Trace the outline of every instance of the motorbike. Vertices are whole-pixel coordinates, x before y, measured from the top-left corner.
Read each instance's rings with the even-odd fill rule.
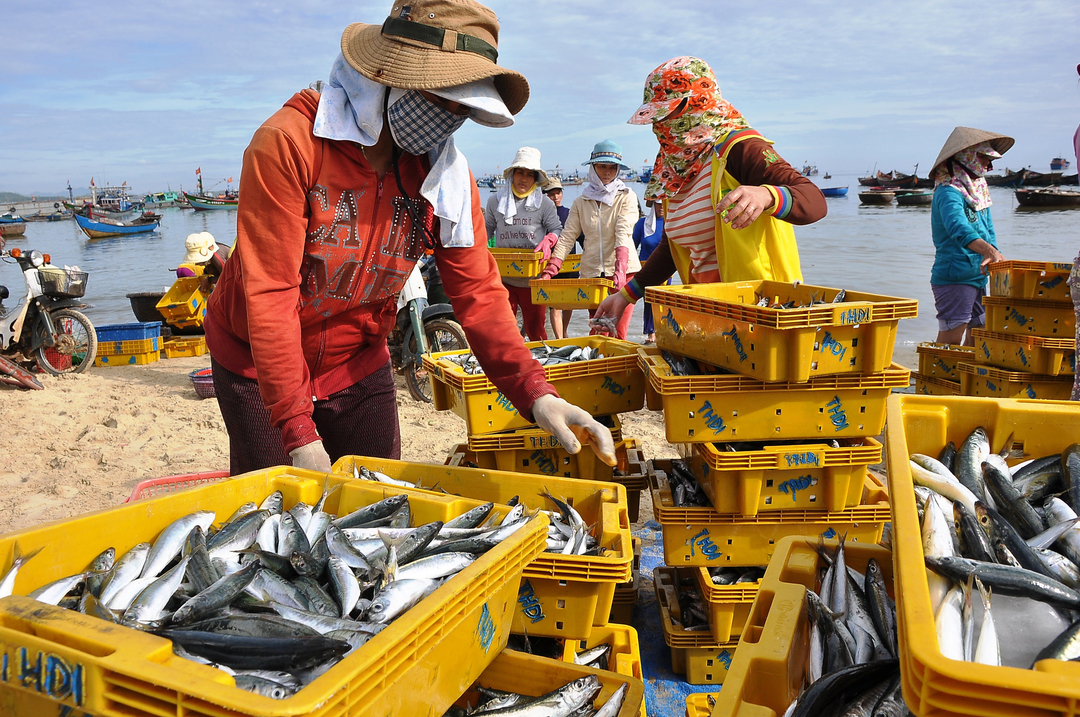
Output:
[[[0,240],[0,259],[6,263],[17,263],[23,275],[26,291],[19,303],[8,309],[3,302],[11,296],[8,288],[0,285],[0,379],[6,383],[40,389],[41,384],[19,364],[34,362],[44,371],[55,375],[83,372],[93,364],[97,350],[96,332],[91,322],[79,309],[90,306],[83,301],[88,275],[84,272],[52,266],[49,255],[36,250],[24,251],[18,248],[5,250]]]
[[[410,394],[415,400],[432,403],[432,385],[422,362],[422,356],[427,353],[468,349],[468,344],[463,328],[455,320],[452,306],[448,303],[428,303],[428,285],[435,283],[434,278],[437,271],[433,257],[427,256],[418,261],[406,281],[397,299],[397,314],[395,326],[388,338],[388,345],[395,371],[403,375]],[[426,284],[425,276],[429,277]]]

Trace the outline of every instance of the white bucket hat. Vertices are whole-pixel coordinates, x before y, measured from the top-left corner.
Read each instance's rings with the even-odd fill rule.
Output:
[[[541,167],[540,161],[541,157],[540,150],[530,147],[521,147],[517,152],[513,161],[504,171],[504,177],[508,179],[510,178],[514,169],[520,168],[537,172],[538,174],[537,184],[542,185],[548,181],[548,176]]]
[[[218,248],[216,241],[212,234],[204,231],[204,232],[189,234],[185,242],[185,247],[187,252],[183,260],[184,263],[200,263],[208,261],[217,252]]]

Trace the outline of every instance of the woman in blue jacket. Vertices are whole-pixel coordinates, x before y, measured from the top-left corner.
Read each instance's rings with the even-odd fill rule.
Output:
[[[937,343],[975,345],[970,330],[986,325],[982,298],[986,293],[988,265],[1005,259],[998,250],[990,212],[991,200],[984,175],[992,169],[992,161],[1002,156],[1015,142],[1011,137],[965,127],[956,127],[941,150],[931,173],[935,180],[931,219],[933,239],[936,251],[931,277],[939,328]]]

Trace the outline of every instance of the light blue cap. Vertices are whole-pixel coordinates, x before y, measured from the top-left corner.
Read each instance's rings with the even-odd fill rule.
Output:
[[[631,168],[623,162],[623,151],[620,145],[612,140],[608,139],[600,142],[595,145],[591,154],[590,159],[582,163],[582,166],[599,163],[617,164],[621,170],[628,170]]]

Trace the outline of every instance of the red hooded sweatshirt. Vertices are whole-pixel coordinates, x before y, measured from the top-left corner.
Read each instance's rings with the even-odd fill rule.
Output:
[[[313,403],[362,380],[390,360],[385,340],[396,321],[396,296],[423,252],[420,229],[414,227],[391,171],[380,180],[355,143],[321,139],[311,133],[320,95],[308,89],[295,95],[257,130],[244,155],[235,248],[211,296],[205,326],[208,345],[215,360],[230,371],[257,380],[273,425],[281,429],[286,452],[319,438],[312,417]],[[542,394],[558,395],[523,344],[492,254],[488,251],[479,191],[473,185],[472,210],[476,241],[471,248],[434,248],[435,257],[446,291],[473,350],[490,379],[524,416],[531,416],[532,403]],[[402,153],[399,164],[402,185],[431,218],[431,207],[418,193],[428,170],[427,159]]]

